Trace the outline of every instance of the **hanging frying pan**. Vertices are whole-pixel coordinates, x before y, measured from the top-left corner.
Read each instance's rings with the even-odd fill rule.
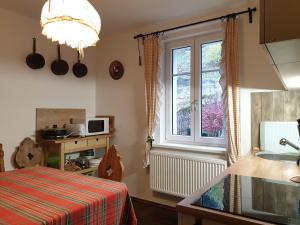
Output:
[[[69,69],[68,63],[64,60],[61,59],[60,49],[60,45],[57,45],[57,47],[58,59],[53,61],[51,65],[51,69],[54,74],[57,75],[64,75],[68,73]]]
[[[36,53],[36,38],[33,38],[33,53],[27,56],[26,58],[26,62],[28,66],[32,69],[39,69],[43,68],[45,64],[45,60],[44,57],[40,54]]]
[[[80,59],[80,55],[79,52],[77,52],[78,62],[74,64],[72,70],[73,70],[73,74],[77,77],[80,78],[86,76],[88,72],[88,69],[86,65],[82,63],[81,63]]]

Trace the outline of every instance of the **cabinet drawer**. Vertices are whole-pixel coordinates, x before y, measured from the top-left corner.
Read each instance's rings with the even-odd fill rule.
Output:
[[[92,138],[94,139],[89,139],[88,141],[88,145],[89,147],[98,146],[105,146],[106,144],[106,138]]]
[[[80,140],[78,141],[74,141],[66,142],[65,145],[65,152],[70,152],[76,149],[78,149],[82,148],[87,147],[87,140]]]

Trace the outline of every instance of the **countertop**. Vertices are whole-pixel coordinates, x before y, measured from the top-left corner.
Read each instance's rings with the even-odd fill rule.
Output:
[[[259,158],[252,154],[250,154],[241,159],[236,163],[230,167],[225,170],[222,174],[217,177],[212,181],[202,188],[186,198],[177,204],[177,208],[178,212],[190,215],[199,216],[199,217],[213,220],[228,224],[246,225],[251,224],[272,224],[257,220],[251,219],[244,217],[214,210],[192,205],[199,197],[213,186],[218,183],[230,174],[234,174],[244,176],[263,178],[281,181],[286,181],[290,182],[290,178],[297,175],[300,175],[300,168],[294,163],[287,163]]]
[[[76,141],[88,140],[98,138],[103,138],[112,137],[115,135],[111,134],[104,134],[100,135],[93,135],[82,137],[69,137],[65,138],[49,139],[40,139],[41,142],[48,143],[60,144],[62,143]]]

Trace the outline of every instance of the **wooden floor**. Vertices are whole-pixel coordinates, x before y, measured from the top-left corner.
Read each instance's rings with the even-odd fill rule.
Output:
[[[137,199],[133,199],[133,204],[136,214],[138,222],[138,225],[176,225],[177,223],[177,213],[175,208],[167,207],[162,206],[154,204],[150,204],[144,201],[139,200]]]

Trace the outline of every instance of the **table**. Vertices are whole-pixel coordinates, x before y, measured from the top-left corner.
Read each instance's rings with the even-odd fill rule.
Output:
[[[37,225],[41,224],[58,225],[116,225],[120,224],[135,225],[137,224],[135,213],[125,184],[121,183],[94,177],[85,176],[74,173],[43,167],[35,167],[0,173],[0,225]]]

